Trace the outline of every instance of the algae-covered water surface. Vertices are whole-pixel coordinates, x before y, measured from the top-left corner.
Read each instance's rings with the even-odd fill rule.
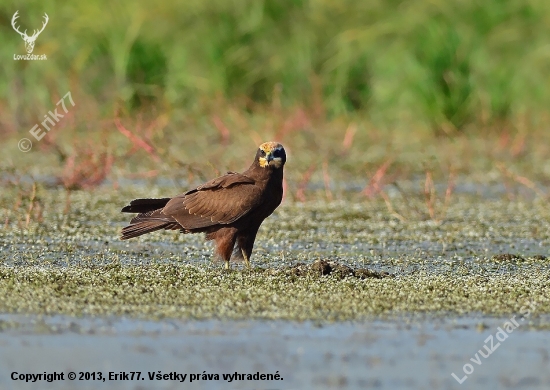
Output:
[[[140,185],[119,190],[106,185],[94,191],[70,193],[41,187],[36,190],[43,208],[40,222],[27,224],[24,215],[9,203],[18,188],[7,188],[1,200],[7,211],[5,225],[1,232],[0,305],[3,349],[13,351],[20,339],[26,347],[1,363],[21,367],[21,356],[43,356],[58,344],[79,350],[74,365],[100,367],[102,349],[122,359],[130,348],[145,357],[136,369],[145,371],[144,361],[167,362],[182,353],[197,353],[200,364],[181,363],[186,370],[237,370],[256,366],[245,358],[228,363],[211,357],[232,348],[257,348],[262,367],[254,370],[280,369],[285,381],[269,383],[274,388],[326,388],[378,386],[385,388],[440,386],[460,386],[450,373],[464,377],[463,367],[484,344],[484,340],[514,315],[519,327],[500,351],[508,360],[485,364],[483,374],[470,374],[469,385],[489,382],[514,387],[526,376],[528,384],[544,388],[550,379],[536,376],[532,368],[544,365],[545,354],[530,348],[545,348],[550,320],[549,280],[550,210],[545,201],[458,193],[439,221],[422,214],[422,201],[397,197],[391,201],[398,218],[389,214],[386,202],[364,200],[295,202],[288,200],[263,224],[258,236],[250,270],[237,263],[228,271],[212,257],[210,244],[201,236],[160,231],[131,241],[120,241],[117,236],[127,217],[118,210],[143,190]],[[507,369],[528,349],[526,371]],[[389,368],[397,359],[403,373],[389,381]],[[224,384],[228,388],[256,388],[252,383]],[[147,189],[154,196],[174,190],[156,187]],[[220,388],[221,384],[207,383],[189,385],[198,388]],[[208,344],[192,344],[197,331],[203,341],[210,337]],[[324,376],[312,375],[312,369],[327,366]],[[437,373],[425,374],[428,366],[439,366]],[[164,388],[176,388],[175,382],[166,382]],[[71,365],[67,359],[60,357],[60,364]],[[115,364],[120,371],[133,367]],[[385,375],[371,375],[374,368]],[[136,388],[116,382],[120,388]],[[35,334],[30,342],[25,335]]]
[[[66,212],[63,192],[43,189],[40,195],[46,206],[42,223],[23,228],[11,221],[1,234],[2,256],[0,295],[6,298],[0,302],[1,312],[56,313],[75,315],[126,315],[144,318],[189,318],[276,319],[325,321],[366,319],[371,317],[421,313],[461,315],[475,313],[498,315],[515,313],[527,302],[537,304],[537,314],[550,313],[547,290],[550,270],[547,258],[550,241],[549,210],[544,201],[482,200],[463,195],[448,210],[444,221],[414,219],[399,221],[389,216],[383,204],[363,202],[332,202],[286,203],[262,225],[253,256],[254,269],[248,270],[236,262],[228,272],[211,256],[211,248],[202,235],[186,235],[175,232],[160,232],[129,241],[119,241],[118,234],[127,217],[118,211],[133,194],[131,190],[118,191],[104,190],[71,194],[71,212]],[[327,272],[312,266],[320,261],[338,264],[344,272]]]

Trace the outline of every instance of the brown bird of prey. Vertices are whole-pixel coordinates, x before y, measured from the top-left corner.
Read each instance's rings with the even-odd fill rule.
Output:
[[[122,229],[121,239],[124,240],[162,229],[169,230],[179,230],[184,233],[206,233],[206,240],[215,240],[217,253],[225,262],[225,267],[229,269],[229,262],[234,250],[238,258],[242,254],[246,266],[250,267],[250,258],[257,232],[261,224],[281,203],[283,194],[283,167],[286,161],[286,154],[282,145],[275,142],[266,142],[259,146],[254,161],[250,167],[243,173],[229,172],[198,187],[173,198],[151,199],[135,199],[120,211],[127,213],[140,213],[131,220],[130,224]]]

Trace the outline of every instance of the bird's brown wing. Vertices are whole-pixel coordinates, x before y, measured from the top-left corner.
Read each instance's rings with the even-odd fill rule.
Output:
[[[253,179],[238,173],[228,173],[184,194],[178,196],[170,200],[162,210],[162,214],[174,218],[185,230],[197,229],[220,224],[230,224],[248,213],[261,203],[261,191]]]

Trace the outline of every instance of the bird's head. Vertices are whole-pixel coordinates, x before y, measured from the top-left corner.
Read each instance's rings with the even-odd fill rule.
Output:
[[[266,167],[277,169],[282,168],[286,161],[286,153],[284,147],[280,144],[276,142],[267,142],[260,145],[256,155],[256,159],[262,168],[268,168]]]

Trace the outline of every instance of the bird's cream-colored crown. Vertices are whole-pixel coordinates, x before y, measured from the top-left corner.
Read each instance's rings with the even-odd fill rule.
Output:
[[[282,145],[280,143],[274,142],[265,142],[258,147],[266,153],[271,152],[277,149],[284,149]]]

